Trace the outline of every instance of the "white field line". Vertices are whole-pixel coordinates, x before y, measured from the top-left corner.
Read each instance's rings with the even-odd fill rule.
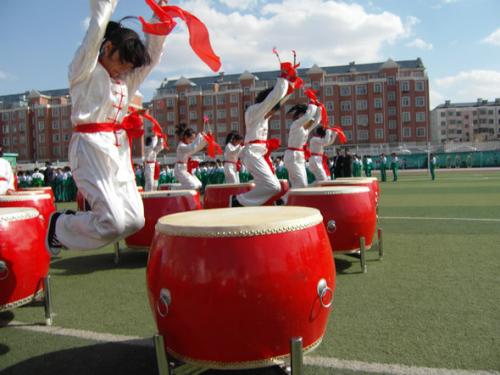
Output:
[[[416,375],[420,374],[425,375],[500,375],[498,371],[449,369],[437,368],[417,367],[395,364],[373,363],[349,360],[342,360],[329,357],[304,356],[304,364],[317,367],[358,371],[364,373],[368,372],[392,375]],[[28,324],[20,322],[14,321],[2,328],[14,328],[34,332],[65,336],[70,337],[108,343],[118,343],[136,346],[153,347],[153,342],[151,338],[103,333],[74,329],[63,328],[54,326],[45,326]]]
[[[386,220],[430,220],[453,221],[467,221],[490,222],[500,222],[500,219],[492,218],[465,218],[443,217],[408,217],[404,216],[400,217],[384,216],[380,216],[379,219]]]

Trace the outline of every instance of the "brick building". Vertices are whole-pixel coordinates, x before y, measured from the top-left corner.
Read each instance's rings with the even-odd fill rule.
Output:
[[[449,100],[432,110],[431,115],[432,140],[436,142],[473,142],[496,141],[500,141],[500,97],[491,102],[479,98],[476,102],[462,103],[452,103]]]
[[[423,62],[419,59],[396,62],[390,59],[383,63],[361,64],[351,63],[345,66],[319,67],[315,65],[309,69],[299,69],[299,75],[304,79],[305,85],[318,91],[318,97],[327,107],[330,123],[342,125],[350,145],[416,143],[428,142],[429,133],[429,83]],[[169,136],[171,150],[175,145],[175,126],[182,121],[198,131],[202,131],[203,115],[208,116],[211,120],[211,129],[217,136],[218,142],[223,145],[227,133],[234,129],[244,134],[244,110],[252,104],[258,92],[273,85],[279,72],[273,71],[251,73],[246,71],[241,74],[223,75],[188,79],[183,76],[175,81],[165,80],[157,90],[152,102],[153,113]],[[288,127],[291,123],[291,117],[285,114],[296,103],[307,103],[307,98],[302,90],[294,94],[278,114],[270,119],[269,136],[281,138],[282,144],[286,144]]]

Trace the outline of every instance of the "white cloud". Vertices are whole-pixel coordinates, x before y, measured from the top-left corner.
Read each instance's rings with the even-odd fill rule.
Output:
[[[500,28],[497,29],[485,38],[482,41],[482,43],[492,44],[493,45],[500,46]]]
[[[245,10],[256,6],[259,2],[259,0],[219,0],[220,3],[225,5],[230,8],[234,9]]]
[[[7,73],[4,72],[0,70],[0,80],[6,80],[8,77]]]
[[[406,46],[419,49],[427,50],[431,50],[433,49],[433,45],[430,43],[428,43],[421,39],[419,38],[417,38],[406,44]]]
[[[329,0],[282,0],[278,3],[268,3],[260,9],[260,14],[246,14],[236,11],[226,14],[215,9],[208,0],[189,0],[182,3],[185,9],[191,11],[207,24],[214,49],[220,55],[223,65],[222,70],[230,73],[241,72],[246,69],[252,71],[278,69],[277,60],[271,52],[274,45],[281,51],[283,59],[289,59],[292,49],[296,50],[303,67],[308,67],[315,63],[319,65],[333,65],[344,64],[353,60],[358,63],[380,61],[387,59],[381,53],[382,46],[392,44],[411,34],[412,27],[420,21],[414,17],[409,17],[403,22],[399,16],[389,12],[371,13],[358,4],[350,4]],[[168,37],[165,56],[158,71],[172,78],[182,75],[189,77],[212,74],[189,48],[186,27],[181,27]]]
[[[436,98],[441,100],[445,99],[449,99],[455,102],[473,102],[477,98],[492,99],[500,97],[500,71],[490,70],[471,70],[461,72],[455,75],[435,79],[434,84],[435,85],[431,91],[431,102],[433,90]],[[432,102],[433,107],[440,102]]]

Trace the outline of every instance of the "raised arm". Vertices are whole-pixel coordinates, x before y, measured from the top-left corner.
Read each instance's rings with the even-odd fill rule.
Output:
[[[314,124],[315,118],[316,115],[318,111],[317,112],[318,107],[316,105],[310,104],[309,104],[307,108],[306,113],[298,119],[293,122],[290,130],[295,129],[301,127],[308,129]]]
[[[334,143],[335,139],[336,139],[337,133],[329,129],[327,129],[325,137],[323,139],[323,146],[325,147],[330,145]]]
[[[179,146],[179,150],[185,155],[191,155],[203,149],[207,144],[207,143],[202,133],[199,133],[193,142],[189,144],[181,143]]]
[[[311,131],[315,128],[321,123],[322,117],[322,112],[321,108],[318,107],[316,111],[316,113],[314,117],[314,121],[311,127],[310,129],[309,127],[309,131]]]
[[[159,140],[157,136],[156,136],[152,139],[156,138],[156,142],[153,147],[154,151],[158,154],[164,147],[163,143],[163,139],[161,137]]]
[[[106,28],[116,7],[118,0],[90,0],[91,19],[86,34],[69,67],[69,79],[70,87],[75,85],[80,82],[85,80],[90,75],[97,65],[99,54],[99,50],[104,37]]]
[[[264,118],[273,108],[277,104],[284,98],[287,92],[289,83],[286,79],[282,78],[278,78],[275,85],[273,89],[267,96],[265,100],[260,103],[257,103],[249,107],[247,110],[250,115],[255,118]]]

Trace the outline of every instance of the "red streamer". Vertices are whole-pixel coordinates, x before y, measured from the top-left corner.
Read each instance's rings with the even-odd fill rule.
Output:
[[[206,140],[208,145],[207,148],[207,153],[211,158],[215,158],[216,155],[218,155],[222,154],[222,148],[217,144],[213,135],[209,133],[203,135],[205,140]]]

